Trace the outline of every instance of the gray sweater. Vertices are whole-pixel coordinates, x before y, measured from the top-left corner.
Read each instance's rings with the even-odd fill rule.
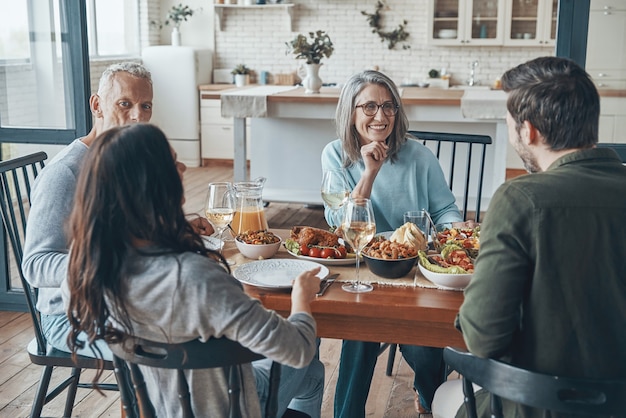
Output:
[[[149,339],[164,342],[183,342],[198,338],[205,340],[211,337],[227,337],[272,360],[297,368],[308,365],[316,353],[316,328],[314,319],[309,314],[301,313],[290,316],[288,320],[264,308],[259,301],[250,297],[243,292],[241,284],[216,263],[205,257],[194,253],[165,254],[152,247],[130,258],[126,268],[132,274],[125,280],[124,290],[127,300],[127,307],[135,335]],[[195,416],[212,417],[228,416],[228,395],[225,377],[221,369],[206,369],[187,372],[192,398]],[[160,416],[174,417],[181,416],[175,385],[175,371],[162,369],[142,368],[151,399]],[[261,417],[254,376],[250,364],[242,366],[243,380],[240,404],[244,417]]]
[[[65,314],[61,297],[60,286],[67,276],[68,244],[65,232],[65,224],[72,210],[77,178],[83,160],[88,150],[86,145],[78,139],[75,140],[50,161],[38,176],[31,191],[31,207],[28,217],[22,266],[25,277],[30,284],[39,289],[37,308],[42,314],[59,315]]]

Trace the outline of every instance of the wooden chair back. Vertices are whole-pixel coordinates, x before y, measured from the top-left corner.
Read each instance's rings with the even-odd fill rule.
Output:
[[[492,144],[492,137],[485,135],[463,134],[453,133],[418,131],[408,131],[426,146],[433,146],[435,156],[442,162],[442,148],[451,156],[446,170],[444,166],[444,172],[447,176],[450,189],[455,192],[455,178],[461,176],[462,192],[462,219],[467,220],[469,209],[475,209],[474,221],[479,222],[486,159],[487,145]],[[457,155],[465,151],[465,161],[459,161]],[[476,151],[480,158],[476,164],[473,156]],[[471,208],[468,203],[475,198],[475,204]]]
[[[135,418],[134,411],[139,410],[141,418],[150,418],[158,416],[149,398],[145,382],[138,365],[177,370],[176,386],[184,418],[194,418],[188,382],[183,371],[192,369],[222,368],[228,381],[228,387],[230,409],[229,418],[240,418],[239,399],[241,385],[239,368],[241,364],[264,358],[263,356],[253,352],[242,346],[237,342],[224,338],[212,338],[205,342],[197,340],[178,344],[162,343],[130,336],[121,344],[108,344],[115,356],[115,362],[125,361],[128,365],[135,390],[135,394],[122,390],[121,396],[127,418]],[[278,363],[273,363],[270,376],[270,393],[266,407],[266,417],[276,417],[277,400],[280,369]],[[124,389],[130,385],[123,384]],[[117,378],[123,379],[124,375]],[[134,404],[138,403],[138,409]]]
[[[492,417],[503,417],[502,411],[501,398],[531,407],[558,413],[592,416],[622,416],[626,410],[626,379],[590,379],[555,376],[533,372],[492,359],[479,358],[468,352],[446,346],[444,350],[444,359],[448,365],[463,376],[463,388],[465,396],[465,405],[469,418],[477,416],[472,382],[479,385],[491,394]]]

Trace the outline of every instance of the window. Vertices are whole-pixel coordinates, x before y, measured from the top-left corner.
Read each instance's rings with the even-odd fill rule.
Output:
[[[28,13],[28,2],[24,1],[4,0],[0,0],[0,10],[3,10],[0,14],[0,64],[11,61],[16,62],[26,62],[30,56]]]
[[[90,56],[92,57],[140,55],[138,2],[126,0],[87,0],[87,20]]]

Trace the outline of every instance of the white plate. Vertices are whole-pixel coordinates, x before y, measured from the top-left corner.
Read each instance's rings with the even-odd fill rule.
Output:
[[[316,262],[301,260],[279,259],[271,259],[250,262],[242,265],[235,269],[233,273],[234,277],[244,284],[271,289],[290,289],[292,286],[292,282],[298,275],[304,271],[313,269],[317,267],[321,267],[320,272],[316,275],[321,279],[325,277],[329,274],[328,268]]]
[[[289,254],[299,259],[303,260],[310,261],[326,265],[334,266],[347,265],[352,265],[356,263],[356,257],[352,257],[341,259],[334,259],[326,258],[328,259],[298,255],[291,251],[287,250]]]

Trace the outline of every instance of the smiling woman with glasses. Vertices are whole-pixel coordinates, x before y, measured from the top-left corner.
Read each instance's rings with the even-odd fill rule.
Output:
[[[397,87],[386,75],[376,71],[364,71],[353,76],[347,81],[340,95],[335,118],[338,139],[326,145],[322,153],[322,170],[343,168],[349,184],[352,198],[367,198],[371,201],[377,232],[392,231],[404,224],[403,215],[406,210],[428,209],[435,223],[458,222],[462,219],[438,161],[431,151],[407,133],[409,124]],[[366,401],[379,350],[379,343],[351,341],[343,341],[342,350],[334,403],[334,418],[364,418]],[[419,394],[416,398],[416,408],[420,413],[429,412],[435,390],[444,380],[446,375],[442,349],[438,348],[400,345],[403,356],[415,372],[414,387]],[[325,216],[329,225],[341,225],[341,215],[326,206]]]

